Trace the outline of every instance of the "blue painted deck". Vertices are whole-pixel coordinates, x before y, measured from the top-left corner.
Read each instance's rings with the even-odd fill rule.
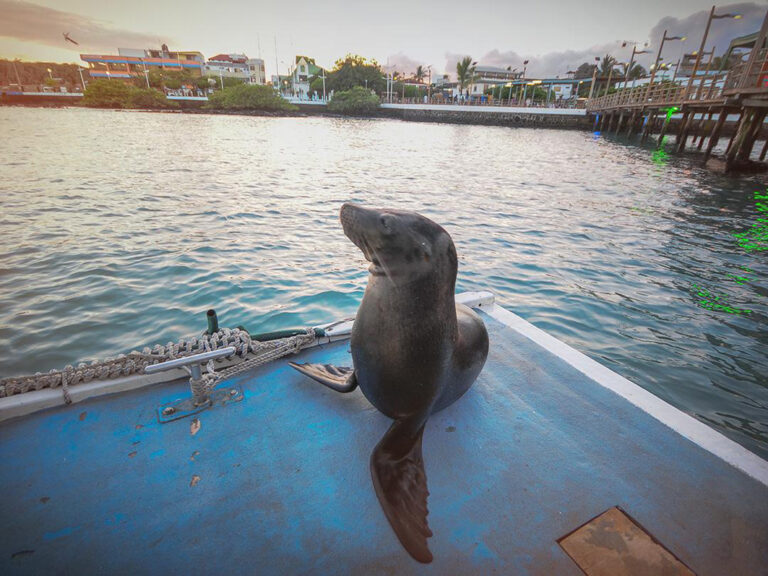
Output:
[[[0,574],[78,573],[441,574],[583,574],[555,541],[607,509],[619,505],[700,576],[766,574],[768,554],[768,488],[705,451],[509,328],[485,315],[491,339],[490,359],[474,388],[461,401],[429,419],[423,445],[429,489],[432,565],[419,565],[401,548],[382,513],[372,489],[368,466],[369,454],[390,423],[358,393],[340,395],[310,381],[279,362],[240,379],[247,397],[243,402],[201,413],[201,431],[192,436],[189,418],[160,426],[155,419],[155,407],[189,394],[185,383],[151,387],[48,411],[0,424],[0,519]],[[304,351],[300,361],[350,363],[347,341]]]

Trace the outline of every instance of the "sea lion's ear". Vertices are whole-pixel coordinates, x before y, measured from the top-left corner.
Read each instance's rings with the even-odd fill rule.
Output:
[[[396,217],[391,214],[385,213],[380,216],[380,222],[382,230],[385,235],[393,235],[395,232],[395,223]]]

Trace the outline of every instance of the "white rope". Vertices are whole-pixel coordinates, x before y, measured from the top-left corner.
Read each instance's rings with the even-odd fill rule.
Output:
[[[113,358],[88,364],[82,363],[75,367],[68,365],[62,370],[52,370],[47,373],[38,373],[30,376],[3,378],[0,382],[0,398],[42,389],[62,387],[62,392],[67,403],[71,402],[70,387],[87,382],[119,377],[143,372],[145,367],[172,359],[232,346],[236,349],[235,356],[243,360],[233,366],[215,373],[213,361],[208,362],[202,384],[209,393],[215,383],[289,354],[295,353],[316,339],[313,328],[307,328],[306,333],[277,340],[261,342],[252,339],[246,330],[225,328],[216,333],[181,340],[177,343],[169,342],[164,346],[159,344]]]

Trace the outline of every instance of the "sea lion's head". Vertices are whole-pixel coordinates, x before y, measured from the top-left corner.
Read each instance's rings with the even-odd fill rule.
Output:
[[[457,262],[455,247],[449,234],[439,225],[418,213],[398,210],[365,208],[354,204],[346,203],[340,209],[340,220],[346,236],[360,249],[371,264],[368,271],[374,276],[386,276],[395,283],[408,282],[431,275],[455,281]]]

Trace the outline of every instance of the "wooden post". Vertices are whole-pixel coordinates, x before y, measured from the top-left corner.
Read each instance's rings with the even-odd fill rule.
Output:
[[[705,137],[706,126],[711,120],[713,115],[710,111],[706,119],[704,118],[704,114],[702,114],[702,119],[699,128],[699,140],[697,148],[700,151],[702,148]]]
[[[764,144],[761,153],[758,160],[762,161],[766,158],[766,153],[768,153],[768,136],[767,136],[764,142]]]
[[[677,136],[676,152],[679,153],[683,152],[688,134],[690,125],[695,119],[695,111],[686,111],[684,114]]]
[[[708,145],[705,152],[704,159],[704,164],[708,160],[714,147],[719,140],[721,130],[727,116],[727,112],[725,107],[723,107],[718,114],[718,119],[711,133],[710,133]]]
[[[662,125],[658,139],[658,146],[660,147],[663,143],[664,138],[670,122],[668,118],[665,117],[663,121]]]
[[[729,144],[725,159],[726,165],[726,172],[730,171],[736,158],[739,154],[747,136],[751,132],[755,114],[752,111],[746,110],[742,113],[742,118],[739,124],[739,128],[734,135]]]
[[[739,151],[737,153],[737,159],[743,161],[748,161],[750,157],[755,142],[762,127],[766,112],[755,110],[752,117],[752,122],[748,129]]]
[[[624,118],[624,110],[622,110],[619,116],[618,121],[616,127],[615,134],[618,135],[621,130],[622,125]]]
[[[637,120],[637,110],[634,110],[631,115],[628,123],[627,136],[628,139],[631,139],[633,131],[635,127]]]
[[[641,144],[646,142],[651,131],[656,121],[656,111],[649,110],[648,115],[643,132],[641,139]]]

